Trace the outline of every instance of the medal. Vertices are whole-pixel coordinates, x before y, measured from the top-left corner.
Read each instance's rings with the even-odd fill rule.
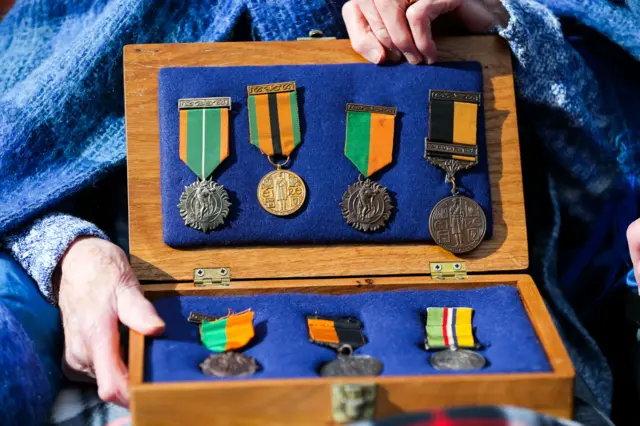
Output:
[[[343,216],[348,224],[359,231],[366,232],[375,231],[385,226],[391,214],[393,206],[388,190],[368,177],[392,162],[395,117],[397,112],[396,108],[390,107],[372,106],[348,103],[346,107],[347,117],[347,127],[345,143],[345,155],[356,167],[365,178],[349,186],[340,203]]]
[[[211,351],[217,353],[208,357],[200,366],[204,374],[222,377],[251,375],[256,372],[259,367],[256,361],[251,357],[232,351],[240,349],[249,343],[253,338],[255,334],[253,325],[254,313],[251,309],[235,314],[231,313],[226,316],[218,318],[198,313],[190,313],[189,322],[200,323],[199,328],[202,344]]]
[[[232,100],[228,97],[217,98],[180,99],[178,104],[180,117],[180,159],[198,176],[199,180],[186,187],[180,198],[179,204],[180,214],[186,225],[203,232],[208,232],[215,229],[223,224],[231,206],[228,195],[224,188],[209,178],[215,169],[228,157],[229,149],[229,112]]]
[[[306,197],[306,188],[303,180],[296,174],[283,168],[290,162],[290,155],[301,142],[296,87],[295,81],[251,86],[247,86],[248,96],[248,105],[251,143],[260,149],[267,157],[269,161],[277,169],[263,177],[258,186],[257,195],[260,205],[268,212],[277,216],[285,216],[293,214],[302,207]],[[282,164],[274,163],[273,156],[283,156],[287,159]]]
[[[364,345],[366,341],[362,331],[363,327],[362,322],[353,318],[340,318],[336,319],[324,318],[315,315],[307,317],[310,341],[316,344],[333,348],[338,352],[338,358],[322,366],[319,373],[324,377],[344,376],[348,377],[365,376],[378,376],[382,371],[383,366],[381,362],[371,356],[363,355],[353,355],[353,351]]]
[[[478,348],[474,338],[472,324],[473,308],[427,308],[425,350],[443,349],[430,357],[430,363],[436,370],[474,370],[483,368],[486,363],[485,358],[478,353],[464,348]]]
[[[475,249],[481,242],[485,236],[487,225],[486,217],[480,205],[471,198],[460,195],[455,180],[455,174],[459,171],[471,168],[478,163],[477,134],[477,121],[480,93],[440,91],[430,90],[430,107],[429,136],[426,140],[425,158],[430,163],[443,169],[446,173],[445,182],[452,184],[452,195],[438,202],[431,212],[429,219],[429,229],[432,237],[437,244],[453,253],[464,253]]]

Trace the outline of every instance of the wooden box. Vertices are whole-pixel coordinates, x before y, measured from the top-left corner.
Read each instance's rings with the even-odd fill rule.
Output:
[[[354,378],[271,379],[212,382],[146,383],[144,376],[145,337],[131,332],[129,360],[134,425],[212,424],[219,425],[279,424],[318,425],[333,424],[340,419],[332,414],[332,392],[336,384],[376,384],[375,418],[450,406],[489,404],[522,406],[555,416],[570,418],[572,411],[574,369],[533,280],[522,272],[529,266],[514,90],[510,53],[505,42],[492,36],[438,39],[440,58],[444,61],[479,61],[483,68],[484,102],[493,215],[493,236],[468,255],[458,257],[432,244],[419,244],[221,248],[178,250],[163,244],[160,208],[158,89],[158,72],[163,67],[295,64],[334,64],[364,62],[344,40],[321,40],[289,42],[134,45],[125,47],[124,64],[127,134],[131,262],[148,298],[153,299],[177,295],[255,295],[285,292],[332,294],[364,293],[400,289],[467,289],[503,285],[515,286],[551,367],[550,372],[502,374],[481,373],[456,375]],[[223,287],[195,287],[192,272],[199,267],[227,267],[233,271],[230,285]],[[469,274],[463,279],[434,279],[430,274],[430,263],[463,261]]]

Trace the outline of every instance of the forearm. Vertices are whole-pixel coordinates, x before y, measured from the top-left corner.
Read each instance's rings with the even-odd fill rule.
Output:
[[[25,227],[11,234],[0,237],[1,243],[34,280],[38,285],[42,293],[51,303],[55,303],[53,296],[53,288],[52,281],[54,272],[60,260],[71,243],[80,236],[95,236],[104,239],[108,239],[104,233],[93,224],[70,215],[56,213],[45,216],[36,220]]]

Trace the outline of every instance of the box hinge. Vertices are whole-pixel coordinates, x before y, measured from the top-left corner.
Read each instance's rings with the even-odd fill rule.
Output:
[[[334,40],[337,38],[335,37],[324,37],[324,35],[322,31],[316,29],[314,30],[309,31],[308,37],[298,37],[297,40]]]
[[[430,262],[430,269],[431,275],[434,279],[443,280],[457,279],[458,280],[466,279],[467,275],[466,264],[462,261],[449,261],[445,262]]]
[[[219,286],[229,286],[231,279],[231,269],[227,267],[221,268],[200,268],[194,269],[194,286],[198,287]]]
[[[376,406],[376,394],[377,392],[376,385],[372,383],[364,384],[336,384],[332,385],[332,413],[334,422],[339,423],[349,423],[357,421],[370,420],[374,418]]]

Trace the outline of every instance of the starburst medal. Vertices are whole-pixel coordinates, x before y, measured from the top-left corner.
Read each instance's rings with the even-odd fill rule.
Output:
[[[296,82],[285,82],[268,84],[248,86],[248,106],[251,144],[257,147],[266,155],[268,161],[277,168],[263,177],[258,186],[257,194],[260,205],[268,212],[277,216],[285,216],[293,214],[301,208],[306,198],[306,189],[305,184],[301,177],[295,173],[285,169],[290,160],[290,155],[301,142],[296,86]],[[272,159],[276,156],[287,157],[282,164],[278,164]]]
[[[229,156],[229,111],[231,107],[231,98],[227,97],[212,98],[179,99],[180,127],[180,158],[199,178],[196,182],[186,187],[180,198],[178,206],[185,225],[203,232],[208,232],[217,228],[223,224],[231,206],[228,195],[224,188],[209,178],[215,169]]]
[[[393,206],[388,190],[369,178],[374,173],[391,163],[393,156],[394,126],[397,109],[393,107],[372,106],[348,103],[346,108],[347,116],[347,127],[345,145],[345,155],[356,167],[365,178],[349,186],[342,199],[340,204],[343,216],[348,224],[360,231],[366,232],[375,231],[385,226],[391,214]]]

